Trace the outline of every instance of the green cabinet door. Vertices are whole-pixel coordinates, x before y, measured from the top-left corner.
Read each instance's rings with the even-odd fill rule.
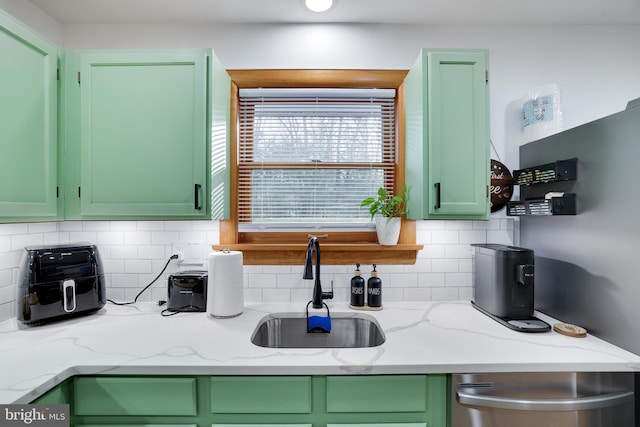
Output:
[[[211,206],[210,187],[211,142],[209,108],[209,75],[211,60],[211,50],[177,50],[173,51],[145,51],[69,52],[65,58],[66,132],[68,139],[68,153],[65,163],[69,168],[66,218],[103,219],[210,219]]]
[[[0,180],[0,222],[53,220],[58,218],[57,181],[57,131],[58,88],[57,83],[58,48],[31,32],[0,11]]]
[[[97,416],[101,415],[116,416],[125,416],[129,415],[138,416],[197,416],[197,395],[195,378],[149,377],[79,377],[74,380],[74,401],[72,407],[74,414],[78,416]]]
[[[408,219],[489,219],[489,193],[490,164],[489,157],[488,52],[484,50],[423,50],[405,79],[406,119],[406,181],[409,188],[410,199]]]

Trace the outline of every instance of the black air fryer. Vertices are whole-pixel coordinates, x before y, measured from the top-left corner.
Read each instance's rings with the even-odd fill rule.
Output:
[[[534,317],[534,251],[529,249],[497,244],[471,244],[474,250],[473,257],[473,306],[494,319],[512,329],[527,332],[542,332],[551,329],[548,324]]]
[[[208,271],[195,270],[175,273],[169,276],[168,281],[168,297],[167,310],[177,312],[204,312],[206,309],[208,276]]]
[[[82,242],[83,243],[37,246],[28,246],[21,266],[18,296],[18,319],[24,323],[32,325],[95,312],[106,304],[105,281],[100,256],[96,246]]]

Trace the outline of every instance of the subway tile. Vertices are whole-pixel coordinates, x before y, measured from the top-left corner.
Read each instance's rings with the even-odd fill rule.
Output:
[[[191,221],[166,221],[164,224],[164,229],[168,231],[191,231],[193,228],[193,222]]]
[[[114,231],[124,231],[128,232],[137,230],[137,226],[136,221],[113,221],[112,223],[111,221],[110,229]]]
[[[440,286],[445,287],[445,273],[419,273],[417,280],[418,287],[436,287]]]
[[[69,242],[87,242],[93,244],[97,244],[97,232],[93,231],[70,231],[69,234]]]
[[[400,302],[404,301],[404,288],[382,288],[382,305],[384,306],[385,301],[390,302]]]
[[[138,231],[134,230],[128,230],[123,233],[123,243],[129,245],[151,245],[151,231]]]
[[[288,302],[291,300],[290,293],[289,289],[274,289],[268,288],[270,289],[262,289],[262,301],[266,303],[273,303],[284,302],[282,301]]]
[[[28,233],[28,223],[20,223],[18,224],[0,224],[0,236],[8,236]]]
[[[165,244],[169,245],[176,242],[180,242],[179,235],[180,233],[177,231],[153,231],[151,234],[151,243],[155,245]]]
[[[167,253],[166,247],[162,245],[142,245],[138,246],[133,246],[137,248],[137,258],[142,259],[153,259],[158,260],[162,259],[164,260],[168,259],[172,255]]]
[[[75,232],[84,230],[83,229],[82,222],[80,221],[63,221],[58,224],[58,231],[63,232],[70,232],[74,231]]]
[[[15,288],[14,286],[0,286],[0,304],[10,303],[16,300],[16,293]]]
[[[11,251],[11,236],[0,235],[0,253],[7,252]]]
[[[277,275],[257,274],[246,274],[247,280],[245,283],[245,287],[256,288],[277,288]]]
[[[56,232],[58,228],[57,223],[53,222],[44,222],[40,223],[29,223],[27,232],[31,234],[36,233],[43,233]]]
[[[44,237],[42,233],[36,233],[32,234],[23,234],[13,235],[11,238],[11,250],[22,250],[25,246],[34,245],[40,245],[44,244]]]
[[[164,221],[137,221],[136,224],[136,229],[139,231],[164,231],[165,229],[165,225]]]
[[[262,289],[257,288],[249,289],[245,287],[244,292],[244,301],[250,303],[258,303],[263,302],[262,295]]]
[[[446,228],[446,221],[438,220],[421,220],[416,222],[416,230],[442,230]]]
[[[0,288],[3,287],[9,287],[14,284],[13,277],[12,269],[6,268],[8,269],[4,269],[0,270]]]
[[[99,246],[104,265],[108,297],[114,299],[132,298],[161,272],[173,252],[173,244],[180,241],[189,246],[189,256],[194,257],[194,264],[169,263],[166,270],[147,292],[149,301],[166,298],[166,281],[169,275],[184,269],[206,269],[206,260],[213,244],[219,243],[219,221],[64,221],[58,222],[23,224],[0,224],[0,283],[2,298],[11,300],[4,304],[0,303],[0,320],[6,319],[6,313],[12,311],[15,289],[23,247],[32,244],[49,244],[85,241]],[[377,269],[383,282],[383,301],[416,301],[469,299],[471,293],[472,263],[470,243],[484,242],[512,244],[518,224],[513,218],[495,217],[488,221],[451,221],[433,220],[417,221],[417,242],[426,246],[418,254],[414,265],[379,265]],[[244,266],[245,301],[254,302],[275,301],[279,302],[296,301],[307,302],[310,298],[314,281],[302,279],[303,265],[287,266]],[[334,285],[334,302],[349,302],[349,285],[355,266],[351,265],[322,266],[322,289],[328,289],[333,279]],[[372,265],[362,265],[360,269],[365,280],[370,276]]]
[[[445,286],[450,287],[456,287],[471,286],[472,282],[472,273],[445,273]]]
[[[421,257],[417,257],[415,264],[405,265],[404,268],[404,272],[411,273],[423,273],[432,271],[432,259],[426,259]]]
[[[487,242],[493,243],[504,244],[513,244],[513,230],[491,230],[487,232]]]
[[[445,251],[446,245],[429,245],[424,247],[424,249],[420,251],[420,256],[429,259],[436,259],[445,257]]]
[[[434,230],[432,233],[432,244],[455,244],[459,243],[459,232],[456,230]]]
[[[214,231],[219,232],[219,221],[193,221],[192,226],[193,230],[196,230],[201,232],[206,231]]]
[[[460,245],[447,245],[445,248],[445,258],[472,258],[472,247],[468,244],[462,244]]]
[[[151,261],[147,260],[125,260],[124,265],[125,273],[132,274],[130,273],[138,274],[147,273],[151,273],[152,271]]]
[[[473,270],[473,261],[470,257],[469,259],[460,259],[458,260],[459,264],[459,272],[471,273]]]
[[[125,259],[123,260],[132,259],[139,259],[138,250],[138,246],[126,245],[121,245],[123,246],[118,245],[110,248],[110,254],[109,258],[114,259]],[[102,251],[101,254],[102,257]]]
[[[459,236],[460,238],[459,243],[463,244],[478,243],[486,243],[487,239],[487,231],[483,230],[461,230]]]
[[[97,245],[122,245],[124,242],[124,233],[119,231],[111,231],[105,232],[100,230],[97,234]]]
[[[465,287],[459,287],[458,290],[458,299],[461,301],[471,301],[473,297],[473,290],[471,286],[467,286]]]
[[[82,221],[82,231],[93,231],[97,232],[102,231],[110,231],[112,222],[108,221]]]
[[[431,297],[433,301],[458,301],[459,299],[458,288],[443,288],[437,287],[431,289]]]
[[[279,288],[289,288],[294,289],[302,286],[303,282],[302,276],[288,273],[290,274],[276,274],[276,286]]]
[[[12,302],[8,302],[10,303],[0,304],[0,321],[9,319],[15,317],[14,308],[16,303]]]
[[[472,229],[474,225],[474,221],[462,220],[450,220],[445,222],[445,229],[452,230],[468,230]]]
[[[431,299],[431,289],[429,288],[419,287],[421,288],[408,288],[404,289],[403,301],[407,302],[428,301]]]
[[[443,272],[447,273],[454,272],[459,272],[459,263],[457,259],[450,258],[452,259],[436,259],[432,260],[432,272]]]
[[[418,273],[397,273],[395,274],[391,274],[385,277],[380,277],[383,279],[382,286],[397,288],[412,288],[418,286]]]

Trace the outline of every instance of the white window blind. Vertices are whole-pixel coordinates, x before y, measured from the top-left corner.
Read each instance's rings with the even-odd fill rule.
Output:
[[[393,190],[395,165],[395,90],[338,89],[240,89],[238,166],[238,215],[240,223],[260,225],[313,225],[368,224],[370,220],[367,210],[359,207],[363,198],[376,196],[379,186]]]

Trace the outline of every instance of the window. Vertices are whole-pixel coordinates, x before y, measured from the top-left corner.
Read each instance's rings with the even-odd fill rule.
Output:
[[[413,264],[421,245],[415,245],[415,221],[403,221],[399,245],[395,247],[379,247],[374,229],[353,230],[354,224],[368,224],[366,209],[359,209],[360,201],[369,194],[374,195],[381,182],[397,192],[404,182],[404,133],[403,82],[407,70],[228,70],[232,80],[231,99],[231,178],[232,196],[231,219],[220,222],[220,244],[214,245],[214,249],[228,248],[242,251],[244,265],[302,265],[309,234],[331,222],[336,227],[335,216],[318,214],[314,210],[300,204],[296,214],[290,215],[293,210],[284,201],[292,190],[290,173],[297,173],[300,165],[310,172],[305,181],[324,184],[331,182],[331,191],[335,192],[334,179],[343,179],[350,174],[370,176],[365,181],[374,189],[369,193],[367,189],[353,187],[352,200],[357,201],[357,208],[343,208],[340,221],[350,230],[344,231],[329,231],[329,238],[322,242],[322,263],[343,265],[357,262],[364,263]],[[261,100],[252,107],[242,106],[241,97],[261,99],[244,90],[252,88],[307,88],[306,95],[328,91],[318,89],[338,88],[359,89],[391,89],[396,94],[393,123],[382,124],[382,118],[368,121],[380,120],[380,126],[385,127],[392,137],[384,144],[379,138],[375,144],[361,135],[363,151],[375,146],[375,154],[361,154],[357,160],[344,161],[345,156],[325,150],[316,150],[322,143],[318,142],[298,150],[282,149],[273,141],[261,146],[254,142],[253,134],[258,124],[266,129],[284,126],[281,118],[291,116]],[[321,119],[338,128],[350,121],[367,122],[361,115],[383,107],[363,107],[361,97],[352,102],[360,105],[358,114],[346,115],[347,119],[337,119],[335,115],[327,114]],[[256,192],[271,195],[282,193],[280,203],[254,202],[256,184],[261,180],[270,183]],[[287,223],[273,217],[284,209],[291,211]],[[305,115],[292,116],[290,126],[299,125]],[[281,174],[280,181],[264,180],[262,175]],[[248,135],[242,135],[242,119],[251,124],[247,129]],[[300,199],[305,200],[304,193],[294,186]],[[309,121],[319,127],[317,118]],[[256,111],[262,117],[256,122]],[[242,108],[248,116],[242,118]],[[320,128],[327,130],[324,121]]]
[[[393,192],[395,180],[395,148],[396,144],[395,119],[395,89],[240,89],[238,153],[238,219],[240,229],[260,229],[280,227],[295,228],[300,225],[331,228],[346,226],[352,229],[372,228],[367,210],[360,208],[360,202],[366,197],[375,195],[381,186]]]

